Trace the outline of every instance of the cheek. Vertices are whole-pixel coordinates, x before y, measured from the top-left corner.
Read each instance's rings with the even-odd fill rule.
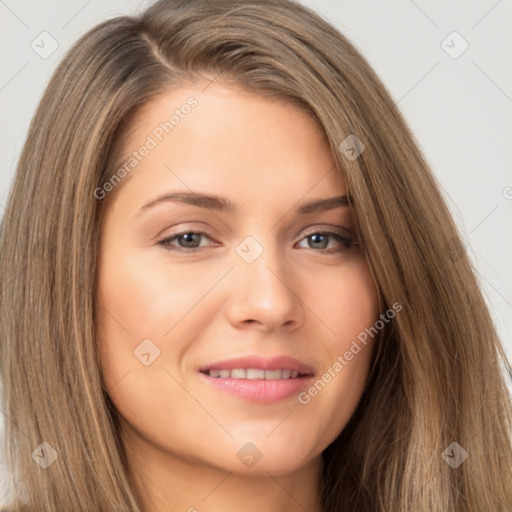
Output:
[[[344,267],[341,275],[327,283],[323,294],[318,294],[315,299],[319,314],[324,324],[322,343],[317,350],[322,352],[322,365],[316,379],[298,398],[304,409],[317,418],[319,442],[323,442],[327,439],[333,440],[345,426],[357,407],[367,379],[374,347],[374,338],[368,335],[367,330],[374,325],[379,316],[378,293],[366,262],[361,258]]]
[[[165,370],[171,362],[179,358],[183,348],[177,339],[172,345],[164,342],[165,336],[186,312],[183,294],[176,292],[176,284],[171,288],[161,278],[156,280],[149,265],[141,263],[135,254],[125,254],[124,258],[119,259],[113,250],[99,267],[97,293],[98,298],[96,311],[98,348],[102,375],[108,393],[116,409],[128,424],[137,425],[147,432],[156,432],[168,425],[169,418],[162,413],[169,408],[169,397],[176,393],[172,378]],[[187,413],[188,402],[184,401],[180,408],[182,412]]]
[[[98,301],[103,310],[101,316],[105,320],[99,324],[118,324],[112,327],[122,336],[129,332],[133,340],[153,337],[158,340],[168,336],[170,332],[188,313],[215,282],[216,275],[204,275],[204,279],[197,279],[197,272],[191,273],[179,268],[175,269],[168,267],[162,271],[162,265],[152,264],[152,261],[142,257],[141,253],[126,253],[122,259],[111,258],[110,262],[98,273]]]
[[[322,339],[326,348],[330,353],[344,351],[357,336],[376,321],[379,312],[378,299],[378,292],[367,264],[362,256],[353,259],[350,263],[340,268],[336,275],[328,275],[322,280],[323,284],[314,295],[310,294],[311,300],[315,305],[315,314],[323,324]]]
[[[148,257],[143,250],[116,249],[122,245],[111,238],[101,254],[98,270],[96,319],[99,350],[103,377],[108,390],[112,388],[111,398],[121,400],[123,409],[136,403],[133,395],[124,400],[120,395],[130,382],[137,382],[134,393],[138,396],[151,395],[155,401],[154,389],[167,389],[172,382],[164,369],[178,370],[179,363],[184,357],[191,339],[197,338],[205,326],[204,303],[203,299],[218,280],[219,271],[225,272],[224,268],[201,272],[202,278],[197,279],[198,271],[177,266],[173,268],[157,262]],[[147,366],[143,365],[144,357],[152,362]]]

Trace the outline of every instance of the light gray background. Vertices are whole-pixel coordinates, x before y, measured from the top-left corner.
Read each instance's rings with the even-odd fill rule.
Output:
[[[304,0],[305,4],[312,7],[333,23],[362,51],[388,88],[408,121],[423,151],[437,176],[468,247],[509,357],[512,353],[512,90],[512,0],[453,1],[397,0],[390,1]],[[0,47],[1,63],[0,86],[0,217],[4,212],[6,198],[30,120],[51,74],[69,46],[86,31],[105,19],[120,15],[140,12],[148,3],[137,0],[87,0],[56,1],[0,0]],[[42,58],[30,45],[39,45],[40,52],[51,50],[51,40],[41,32],[48,32],[59,46],[48,58]],[[0,502],[9,490],[0,487]],[[465,43],[470,46],[455,59]]]

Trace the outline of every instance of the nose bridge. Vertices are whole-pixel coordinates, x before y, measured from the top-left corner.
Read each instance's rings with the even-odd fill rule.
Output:
[[[271,233],[264,237],[258,237],[248,236],[237,246],[236,251],[235,273],[236,287],[232,296],[230,312],[232,322],[236,323],[254,321],[269,329],[275,329],[281,325],[301,322],[301,307],[300,302],[294,291],[292,272],[292,267],[287,268],[283,259],[284,254],[272,240]]]

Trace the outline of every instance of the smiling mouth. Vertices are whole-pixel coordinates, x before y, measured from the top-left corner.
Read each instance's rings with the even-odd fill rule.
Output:
[[[311,376],[311,373],[304,373],[294,370],[286,368],[271,370],[266,370],[258,368],[236,368],[232,369],[208,369],[201,372],[213,378],[224,379],[266,380],[281,380],[301,378]]]
[[[300,371],[296,369],[286,368],[267,369],[250,367],[246,368],[234,368],[230,369],[217,367],[217,368],[202,369],[199,373],[206,384],[212,386],[222,393],[253,402],[267,403],[278,402],[292,397],[305,388],[315,375],[307,370]]]
[[[214,362],[198,368],[200,379],[208,386],[212,387],[225,396],[229,395],[247,401],[265,403],[279,402],[286,399],[290,399],[306,387],[314,377],[314,368],[297,359],[283,354],[272,357],[252,354],[237,357],[226,360]]]

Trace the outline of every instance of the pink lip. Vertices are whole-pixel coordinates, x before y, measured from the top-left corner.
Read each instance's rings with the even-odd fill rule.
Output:
[[[221,391],[252,401],[268,403],[282,400],[298,393],[309,384],[314,375],[312,368],[295,359],[285,356],[266,358],[259,356],[248,356],[218,362],[202,367],[199,374],[204,381]],[[298,371],[300,375],[296,378],[282,379],[256,379],[214,378],[205,373],[208,370],[235,369],[238,368],[258,368],[266,370],[288,369]]]

